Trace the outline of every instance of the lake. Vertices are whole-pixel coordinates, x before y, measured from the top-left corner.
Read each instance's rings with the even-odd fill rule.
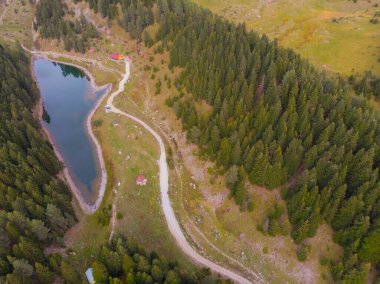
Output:
[[[44,104],[47,115],[45,115],[44,127],[48,130],[56,148],[60,153],[73,181],[82,194],[85,200],[90,203],[94,202],[97,196],[100,177],[100,166],[94,145],[87,131],[86,124],[87,117],[97,102],[105,93],[105,89],[95,92],[91,87],[91,83],[84,73],[79,69],[71,66],[55,63],[46,59],[39,58],[34,60],[33,68]]]

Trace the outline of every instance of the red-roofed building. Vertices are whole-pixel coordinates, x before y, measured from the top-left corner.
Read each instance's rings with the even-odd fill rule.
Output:
[[[137,176],[136,179],[136,184],[140,186],[144,186],[146,185],[148,180],[147,179],[143,174],[141,174]]]
[[[123,58],[123,55],[114,53],[112,53],[110,57],[112,60],[118,61],[123,60],[124,56]]]

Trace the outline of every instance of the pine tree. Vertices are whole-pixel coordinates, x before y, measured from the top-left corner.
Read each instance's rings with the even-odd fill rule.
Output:
[[[108,283],[109,274],[108,273],[107,269],[101,262],[97,261],[96,261],[92,264],[94,280],[97,281],[95,282],[100,284],[104,283]]]

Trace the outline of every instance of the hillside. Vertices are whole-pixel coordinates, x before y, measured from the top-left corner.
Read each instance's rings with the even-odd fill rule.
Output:
[[[15,283],[52,283],[62,273],[70,274],[73,279],[78,279],[77,272],[57,255],[46,254],[44,250],[51,246],[60,246],[66,230],[77,222],[71,203],[71,196],[67,185],[56,177],[62,168],[61,164],[55,156],[51,144],[43,137],[40,125],[32,112],[38,100],[38,93],[29,69],[30,61],[20,49],[11,50],[0,45],[0,62],[2,69],[0,76],[1,91],[0,132],[0,236],[1,243],[0,256],[0,282]]]
[[[287,212],[291,225],[291,235],[299,247],[299,260],[306,258],[309,244],[306,240],[314,236],[321,222],[331,224],[336,232],[334,240],[346,249],[341,262],[331,262],[332,275],[335,281],[364,282],[370,267],[368,262],[377,263],[374,241],[377,237],[379,223],[378,161],[379,149],[376,137],[380,134],[377,114],[372,111],[364,98],[352,97],[352,91],[346,81],[334,78],[318,71],[307,61],[291,50],[287,50],[263,36],[247,31],[243,25],[234,25],[186,1],[158,1],[157,20],[160,26],[153,40],[160,42],[170,53],[169,68],[180,67],[182,71],[174,82],[181,95],[166,100],[183,122],[189,141],[199,145],[201,155],[214,160],[220,173],[226,173],[226,181],[237,203],[243,208],[253,208],[255,202],[247,192],[245,186],[247,181],[270,189],[279,188],[283,199],[287,200]],[[143,29],[153,23],[151,11],[132,1],[127,1],[128,9],[123,22],[125,28],[136,38],[142,38],[147,45],[152,44],[152,39]],[[281,219],[284,209],[279,206],[269,217],[269,227],[265,229],[273,235],[290,233]],[[195,105],[202,100],[211,106],[211,112],[206,117]],[[144,7],[150,7],[150,2]]]
[[[126,95],[119,94],[114,106],[145,121],[164,137],[170,169],[169,196],[188,242],[199,254],[255,282],[330,282],[361,283],[378,278],[380,247],[380,193],[379,189],[380,137],[379,114],[371,108],[367,99],[375,94],[366,80],[345,79],[352,71],[340,41],[326,58],[320,43],[334,44],[321,39],[319,32],[330,37],[332,25],[355,24],[370,31],[346,36],[338,29],[342,37],[369,50],[365,55],[346,46],[360,73],[377,57],[372,45],[364,47],[367,37],[377,40],[376,23],[370,23],[376,3],[308,2],[296,12],[288,2],[260,2],[253,14],[264,22],[244,25],[231,22],[186,0],[66,0],[41,0],[37,6],[34,28],[40,38],[36,41],[48,55],[89,67],[101,81],[117,83],[122,64],[108,60],[108,53],[117,52],[133,57],[132,76],[126,85]],[[115,114],[104,114],[104,104],[95,112],[93,126],[105,156],[110,181],[100,211],[91,216],[78,215],[79,222],[63,237],[68,249],[62,255],[40,256],[44,247],[36,241],[40,236],[33,225],[48,233],[46,245],[64,246],[62,236],[75,220],[66,186],[55,177],[61,168],[49,144],[40,136],[38,123],[32,119],[30,112],[38,97],[27,68],[28,60],[21,53],[4,49],[3,94],[5,98],[3,134],[3,173],[0,177],[6,202],[0,204],[9,212],[1,217],[6,248],[0,255],[1,275],[13,283],[25,283],[29,279],[49,283],[53,277],[62,277],[69,283],[79,283],[85,269],[91,264],[98,283],[217,282],[208,272],[195,269],[173,240],[162,213],[156,161],[159,154],[146,130]],[[253,3],[242,1],[233,6],[231,1],[210,1],[202,3],[235,21],[240,21]],[[148,187],[138,188],[133,178],[142,170],[149,176]],[[275,41],[260,32],[268,27],[287,34]],[[131,236],[150,250],[158,250],[159,254],[147,252],[128,237]],[[25,230],[35,235],[30,241],[19,234]],[[275,10],[279,23],[265,16]],[[346,15],[338,18],[331,11],[345,11]],[[288,29],[289,16],[296,24]],[[17,189],[22,193],[22,199],[13,194]],[[163,255],[179,261],[166,261]],[[32,180],[24,178],[31,171]],[[17,31],[15,38],[25,36]],[[343,77],[328,71],[339,71]],[[15,261],[14,257],[27,260]]]
[[[380,9],[378,0],[370,1],[325,0],[321,1],[315,0],[288,0],[282,1],[274,0],[235,0],[231,1],[203,0],[193,0],[197,3],[237,23],[245,23],[248,29],[252,29],[261,34],[265,32],[271,40],[277,38],[280,44],[286,47],[292,48],[307,58],[316,65],[331,71],[341,73],[347,76],[353,73],[362,73],[369,70],[380,76],[380,51],[379,47],[380,39],[380,26],[371,21]]]

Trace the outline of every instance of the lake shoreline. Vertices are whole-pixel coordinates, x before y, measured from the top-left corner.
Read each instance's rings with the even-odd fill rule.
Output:
[[[83,67],[73,63],[68,63],[50,58],[43,55],[33,55],[31,62],[32,76],[38,88],[40,95],[38,102],[35,108],[35,112],[46,136],[53,147],[53,149],[58,159],[63,163],[64,167],[62,171],[58,176],[65,179],[78,202],[83,212],[87,214],[92,214],[96,212],[102,201],[104,196],[107,183],[107,172],[106,172],[104,159],[100,145],[94,134],[91,122],[93,116],[109,93],[112,88],[112,84],[108,84],[103,86],[97,86],[93,75],[88,70]],[[100,98],[87,116],[85,122],[86,134],[90,136],[90,140],[94,147],[97,160],[99,163],[99,171],[100,177],[97,178],[96,184],[98,189],[97,192],[97,197],[93,203],[86,201],[70,174],[68,167],[65,164],[62,156],[58,149],[50,132],[44,125],[42,116],[43,106],[43,99],[39,85],[38,80],[34,71],[34,61],[39,58],[43,58],[55,63],[63,64],[77,68],[85,73],[90,82],[92,92],[96,92],[105,89],[105,94]]]

